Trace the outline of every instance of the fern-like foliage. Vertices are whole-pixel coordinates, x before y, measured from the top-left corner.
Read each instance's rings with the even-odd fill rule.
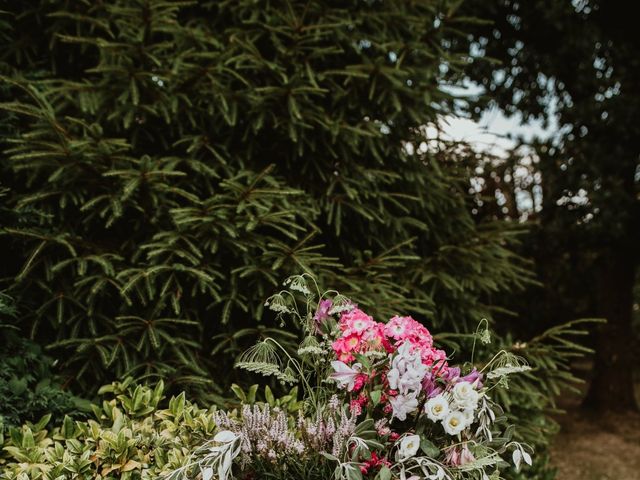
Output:
[[[210,400],[219,385],[241,380],[232,372],[233,356],[255,341],[259,329],[279,326],[269,319],[260,328],[265,299],[283,277],[309,271],[321,281],[366,304],[368,311],[387,317],[400,312],[417,315],[442,329],[465,331],[483,317],[492,318],[501,295],[530,281],[527,265],[509,249],[516,240],[512,227],[495,224],[477,225],[469,211],[468,178],[453,149],[441,143],[421,148],[425,126],[448,112],[456,98],[442,88],[444,63],[450,70],[465,66],[465,57],[448,49],[444,39],[465,22],[456,18],[457,1],[255,2],[251,0],[178,2],[137,0],[82,2],[25,0],[8,4],[0,15],[0,57],[3,160],[0,180],[12,189],[6,203],[11,210],[29,215],[29,221],[7,221],[0,229],[6,285],[24,306],[20,325],[59,356],[71,387],[91,394],[97,385],[129,375],[152,382],[164,377],[171,388],[186,388],[197,398]]]

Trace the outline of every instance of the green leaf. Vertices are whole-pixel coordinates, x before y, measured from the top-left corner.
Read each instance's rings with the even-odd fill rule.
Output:
[[[386,466],[382,466],[376,477],[377,480],[391,480],[392,476],[392,473],[390,469]]]
[[[269,386],[267,384],[264,389],[265,394],[265,398],[268,404],[272,407],[276,404],[274,396]]]
[[[231,389],[232,391],[241,402],[245,403],[247,402],[247,398],[245,393],[241,387],[240,387],[236,384],[232,384]]]
[[[431,458],[437,458],[440,453],[440,449],[432,442],[422,435],[420,438],[420,448],[425,455]]]

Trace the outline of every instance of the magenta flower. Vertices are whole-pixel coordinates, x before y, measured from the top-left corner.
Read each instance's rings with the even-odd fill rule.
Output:
[[[333,304],[332,299],[326,299],[320,301],[314,317],[313,317],[317,325],[321,324],[323,322],[330,317],[329,312]]]
[[[483,386],[482,379],[483,375],[474,368],[468,375],[459,378],[458,381],[466,381],[474,385],[477,389],[481,389]]]

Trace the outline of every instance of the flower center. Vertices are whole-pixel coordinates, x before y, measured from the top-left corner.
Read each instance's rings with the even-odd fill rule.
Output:
[[[457,419],[453,418],[454,419],[451,419],[449,423],[450,423],[451,426],[456,427],[457,427],[459,423]]]

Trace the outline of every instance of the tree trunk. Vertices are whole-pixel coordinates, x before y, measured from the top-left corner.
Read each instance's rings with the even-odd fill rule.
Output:
[[[596,340],[593,377],[585,402],[585,406],[601,411],[612,410],[638,410],[638,405],[635,398],[633,373],[634,361],[633,355],[635,340],[632,331],[633,290],[636,270],[635,253],[631,245],[603,256],[598,275],[597,292],[598,315],[608,320],[598,330]]]

